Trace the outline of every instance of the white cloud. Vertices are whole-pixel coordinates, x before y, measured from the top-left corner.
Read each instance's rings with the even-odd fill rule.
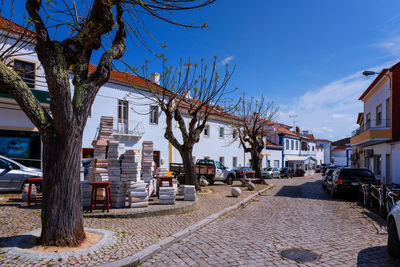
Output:
[[[362,111],[362,102],[358,100],[359,97],[370,84],[375,77],[366,77],[362,76],[362,70],[344,78],[330,83],[314,90],[310,90],[303,94],[292,99],[291,103],[280,106],[279,116],[278,120],[286,124],[293,126],[293,118],[288,117],[297,113],[296,124],[303,130],[310,130],[318,138],[338,139],[350,136],[351,132],[356,128],[355,124],[358,112]],[[395,62],[390,62],[373,68],[368,69],[378,71],[383,68],[391,66]]]
[[[381,42],[379,42],[372,45],[383,50],[387,53],[392,56],[400,56],[400,35],[395,35],[397,36],[393,36]]]
[[[230,63],[234,58],[234,56],[229,56],[225,58],[221,61],[222,66],[223,65],[225,65]]]

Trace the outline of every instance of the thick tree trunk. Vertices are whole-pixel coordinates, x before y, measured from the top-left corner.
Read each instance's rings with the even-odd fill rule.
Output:
[[[196,189],[197,190],[201,190],[201,188],[198,181],[195,168],[195,164],[193,161],[192,153],[192,149],[188,148],[184,148],[180,153],[182,158],[183,165],[185,170],[185,184],[190,185],[195,185]]]
[[[253,150],[251,153],[251,164],[252,168],[255,172],[255,177],[260,178],[261,178],[261,169],[259,157],[259,153],[258,152]]]
[[[82,243],[85,238],[85,234],[83,226],[83,222],[81,200],[80,173],[82,136],[82,132],[76,129],[66,129],[63,133],[57,134],[52,130],[42,134],[43,146],[43,190],[42,213],[41,217],[42,223],[42,230],[40,240],[41,245],[70,246],[77,246]]]

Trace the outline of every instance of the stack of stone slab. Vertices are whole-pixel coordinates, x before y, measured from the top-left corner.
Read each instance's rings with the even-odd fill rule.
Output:
[[[113,140],[113,117],[109,116],[102,116],[100,121],[100,125],[99,134],[97,139],[100,140]]]
[[[99,159],[105,159],[106,157],[107,143],[107,139],[101,139],[99,140],[94,140],[92,141],[92,145],[94,149],[94,158]]]
[[[126,192],[124,183],[121,181],[112,181],[111,188],[111,203],[113,208],[122,208],[126,206]]]
[[[159,204],[172,205],[175,203],[176,192],[174,187],[163,187],[163,186],[159,188]]]
[[[165,168],[163,168],[159,167],[158,169],[157,167],[156,175],[157,173],[157,177],[163,177],[168,176],[168,170]]]
[[[195,187],[194,185],[185,185],[184,188],[184,201],[194,201],[196,200]]]
[[[147,184],[142,181],[137,181],[139,182],[132,182],[128,184],[128,192],[129,206],[132,208],[147,207],[149,198],[147,189],[146,188]]]
[[[133,149],[129,150],[127,150],[123,155],[121,162],[121,181],[125,182],[126,183],[135,182],[140,180],[140,173],[141,169],[139,163],[139,150]]]
[[[144,141],[142,145],[142,155],[141,174],[142,174],[141,178],[146,182],[150,182],[153,178],[152,174],[153,160],[153,142],[151,141]]]
[[[81,181],[81,187],[82,203],[82,207],[85,208],[90,206],[91,202],[91,189],[90,182],[92,181]]]
[[[110,141],[109,139],[108,144],[107,156],[108,162],[108,171],[109,181],[117,181],[117,182],[121,181],[121,166],[118,158],[119,158],[118,148],[119,146],[119,141]]]

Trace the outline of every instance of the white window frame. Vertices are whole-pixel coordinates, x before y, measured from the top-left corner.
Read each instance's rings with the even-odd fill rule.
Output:
[[[221,126],[219,128],[219,138],[224,139],[225,135],[225,128]],[[221,134],[221,129],[222,131],[222,137]]]
[[[150,107],[150,121],[149,121],[151,125],[158,125],[159,121],[159,115],[158,106],[156,105],[152,105],[148,106]]]
[[[211,130],[210,125],[205,125],[203,132],[203,135],[206,137],[210,137],[210,128]],[[207,135],[206,132],[206,128],[207,130]]]
[[[236,159],[239,159],[235,156],[233,157],[232,158],[232,167],[235,168],[237,167],[238,160]]]
[[[225,166],[225,157],[224,156],[220,156],[219,158],[219,162],[223,165]],[[221,161],[221,159],[222,159],[222,160]]]

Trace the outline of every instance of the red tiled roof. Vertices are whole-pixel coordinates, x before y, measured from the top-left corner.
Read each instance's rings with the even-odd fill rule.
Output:
[[[332,142],[330,140],[326,139],[315,139],[315,141],[320,142]]]
[[[25,34],[29,37],[35,38],[36,34],[30,30],[15,23],[5,18],[0,16],[0,29],[13,32],[14,33],[21,34]]]
[[[279,145],[277,145],[268,140],[267,139],[266,147],[268,148],[272,148],[283,149],[283,147]]]

